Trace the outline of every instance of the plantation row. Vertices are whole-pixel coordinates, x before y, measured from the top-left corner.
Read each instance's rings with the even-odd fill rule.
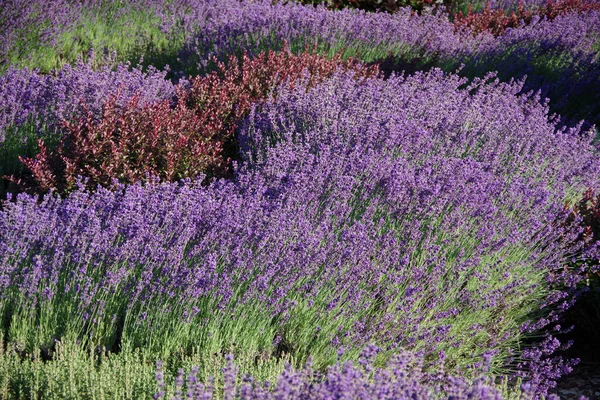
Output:
[[[571,126],[582,120],[595,125],[600,121],[599,72],[597,67],[599,12],[597,2],[560,2],[536,13],[521,13],[530,22],[494,38],[486,27],[512,26],[495,19],[498,14],[478,19],[455,19],[454,25],[445,14],[417,16],[407,8],[393,14],[369,13],[349,9],[337,12],[294,4],[267,4],[261,1],[253,1],[241,7],[238,0],[213,1],[185,0],[160,6],[160,2],[138,0],[124,4],[95,0],[78,7],[67,7],[67,0],[53,0],[42,14],[35,12],[35,2],[11,2],[5,7],[16,15],[5,13],[0,58],[4,70],[12,64],[48,71],[87,54],[90,47],[100,50],[100,55],[92,59],[92,64],[113,64],[117,60],[139,60],[142,55],[146,64],[161,69],[168,64],[171,69],[170,77],[193,76],[215,69],[214,57],[224,62],[233,54],[240,56],[246,50],[252,57],[263,51],[284,49],[286,42],[295,54],[308,48],[330,57],[342,51],[342,58],[354,57],[368,63],[383,61],[387,70],[412,72],[437,66],[447,71],[471,78],[496,70],[502,80],[527,78],[525,90],[540,90],[542,98],[550,97],[552,111],[560,113]],[[117,53],[116,60],[111,57],[113,49]],[[12,107],[8,96],[6,107]],[[552,18],[540,21],[540,16]],[[484,29],[484,34],[472,35]]]
[[[0,240],[0,398],[295,398],[419,398],[531,399],[544,397],[578,361],[565,356],[565,314],[586,291],[597,288],[600,162],[594,124],[600,121],[599,83],[600,13],[596,3],[569,1],[510,11],[458,14],[415,12],[401,7],[392,14],[247,0],[151,2],[2,2],[0,101]]]

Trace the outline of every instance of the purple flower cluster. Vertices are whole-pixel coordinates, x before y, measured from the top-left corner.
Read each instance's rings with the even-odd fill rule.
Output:
[[[576,185],[581,189],[598,182],[598,160],[591,136],[593,132],[583,130],[579,127],[558,129],[549,113],[548,106],[543,104],[538,94],[517,95],[523,91],[523,81],[500,82],[493,73],[469,83],[467,79],[435,69],[428,73],[417,73],[412,76],[393,76],[386,80],[371,79],[357,86],[351,79],[338,77],[321,84],[320,89],[304,93],[302,87],[293,89],[282,87],[275,100],[259,107],[240,134],[243,152],[249,161],[260,163],[271,143],[284,139],[283,143],[300,142],[314,149],[323,144],[356,148],[359,144],[380,151],[388,151],[397,156],[405,156],[415,163],[426,163],[433,157],[477,161],[485,164],[484,170],[498,176],[526,179],[532,178],[538,184],[545,184],[557,199],[562,199],[566,188]]]
[[[550,98],[554,110],[559,112],[563,117],[577,121],[584,119],[592,123],[600,123],[600,85],[600,72],[598,55],[600,28],[600,11],[595,10],[584,13],[572,13],[559,16],[551,21],[536,19],[529,25],[516,29],[509,29],[501,36],[494,40],[484,40],[474,51],[470,50],[463,52],[460,58],[466,65],[465,73],[481,75],[491,70],[497,70],[502,79],[527,77],[525,90],[541,90],[542,96]]]
[[[245,50],[255,54],[265,48],[281,48],[285,39],[296,51],[315,46],[322,51],[329,52],[344,49],[350,54],[360,53],[362,60],[372,61],[376,58],[375,53],[402,52],[409,48],[423,56],[436,51],[449,55],[461,47],[460,36],[454,32],[453,24],[443,15],[429,15],[417,16],[408,9],[403,9],[392,15],[384,13],[369,13],[354,9],[345,9],[334,12],[327,10],[324,6],[308,7],[298,4],[273,3],[266,0],[240,2],[233,0],[218,1],[189,0],[179,3],[180,7],[171,11],[170,15],[180,21],[179,27],[184,29],[187,43],[179,58],[188,62],[198,62],[200,70],[204,69],[213,57],[223,59],[229,54]]]
[[[224,383],[223,398],[228,399],[249,399],[256,400],[289,399],[307,400],[348,398],[371,399],[413,399],[417,400],[440,399],[455,399],[502,400],[502,394],[487,378],[481,377],[471,382],[464,378],[446,375],[442,368],[434,373],[426,373],[422,371],[423,359],[417,355],[403,352],[394,357],[388,364],[387,368],[374,369],[373,362],[377,347],[371,346],[364,349],[357,363],[338,363],[328,369],[326,373],[320,373],[312,369],[310,364],[299,370],[295,370],[288,366],[272,385],[268,382],[258,382],[251,376],[238,377],[238,372],[231,357],[228,364],[224,369]],[[187,399],[212,399],[216,389],[211,385],[204,385],[196,380],[197,368],[188,373],[185,395]],[[182,400],[183,371],[180,371],[178,387],[179,391],[173,398]],[[161,391],[155,395],[156,399],[164,398],[165,392]],[[522,399],[530,399],[529,393],[523,392]],[[162,370],[158,369],[157,376],[162,377]],[[156,379],[159,386],[165,381]]]
[[[93,61],[86,63],[80,62],[73,66],[68,65],[52,74],[42,74],[37,71],[11,68],[4,74],[0,76],[0,142],[4,141],[6,129],[32,121],[38,125],[53,126],[61,120],[77,116],[81,109],[82,104],[96,108],[92,111],[100,112],[105,101],[111,96],[118,95],[118,104],[123,104],[135,94],[140,96],[141,104],[171,98],[174,94],[174,85],[165,79],[166,71],[159,71],[150,66],[145,72],[140,65],[133,68],[128,64],[118,64],[114,70],[107,66],[97,70],[93,68]]]
[[[62,303],[60,321],[81,324],[80,334],[110,349],[125,343],[169,355],[165,340],[175,336],[178,348],[223,346],[210,327],[226,327],[233,323],[265,324],[268,354],[293,353],[299,361],[313,355],[318,369],[333,362],[340,346],[349,349],[349,357],[369,343],[375,343],[390,355],[404,348],[425,354],[427,369],[443,351],[448,367],[463,371],[489,352],[492,370],[519,369],[535,390],[544,393],[556,377],[559,366],[548,361],[554,351],[562,346],[546,332],[572,300],[569,289],[579,281],[577,273],[564,268],[565,257],[581,254],[577,228],[564,223],[562,201],[568,190],[597,181],[599,163],[594,147],[576,130],[557,130],[536,98],[517,96],[521,85],[479,81],[462,88],[464,79],[435,70],[429,74],[357,81],[349,74],[339,74],[310,91],[300,84],[293,89],[281,88],[277,98],[254,110],[240,132],[246,162],[238,168],[234,181],[218,181],[205,188],[197,182],[130,186],[111,191],[100,188],[93,195],[82,189],[63,199],[47,195],[41,203],[23,194],[0,210],[0,308],[6,319],[11,310],[40,309]],[[532,332],[549,336],[541,349],[514,350]],[[67,326],[53,323],[39,331],[49,333],[45,340],[60,336]],[[194,329],[170,331],[164,316]]]

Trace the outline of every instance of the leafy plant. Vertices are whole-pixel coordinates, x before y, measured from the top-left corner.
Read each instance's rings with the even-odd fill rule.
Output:
[[[98,185],[108,187],[116,181],[130,183],[156,178],[162,181],[172,181],[205,175],[209,178],[227,176],[231,173],[230,162],[238,156],[234,133],[239,122],[249,111],[252,103],[265,99],[280,83],[286,82],[290,86],[305,74],[309,76],[309,86],[313,86],[341,68],[355,70],[357,78],[377,75],[377,66],[368,67],[352,59],[342,61],[339,54],[332,59],[307,52],[297,56],[288,51],[277,52],[264,52],[252,59],[245,53],[241,59],[231,56],[227,64],[217,62],[218,70],[207,75],[194,78],[189,86],[180,85],[176,88],[177,99],[174,105],[168,99],[148,104],[140,104],[140,96],[134,96],[123,106],[118,106],[119,92],[105,101],[99,119],[91,109],[91,105],[83,104],[83,116],[72,121],[63,120],[61,124],[63,136],[57,146],[49,148],[43,139],[38,139],[39,152],[33,157],[18,157],[30,174],[12,175],[10,180],[24,190],[32,192],[44,192],[55,189],[62,193],[71,191],[76,187],[79,177],[87,178],[87,187],[94,188]]]
[[[600,10],[600,3],[583,0],[548,0],[546,5],[529,9],[520,1],[519,1],[516,11],[512,11],[508,12],[501,8],[491,8],[489,1],[482,11],[476,12],[471,5],[465,15],[459,10],[454,17],[454,24],[457,29],[469,29],[475,36],[485,31],[496,36],[502,35],[507,28],[517,28],[531,23],[535,17],[551,20],[559,16],[570,13],[585,12],[592,10]]]

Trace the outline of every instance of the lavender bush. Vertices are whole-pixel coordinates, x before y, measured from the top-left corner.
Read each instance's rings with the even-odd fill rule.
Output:
[[[38,47],[44,43],[54,44],[61,31],[73,28],[73,17],[82,11],[79,4],[74,4],[70,7],[68,1],[54,1],[46,3],[46,7],[42,7],[42,3],[16,0],[6,0],[1,3],[2,11],[0,18],[0,58],[2,67],[6,68],[11,62],[29,56]]]
[[[472,399],[493,400],[506,398],[531,399],[532,395],[525,385],[507,397],[507,386],[495,384],[483,375],[477,375],[486,368],[475,368],[472,379],[456,376],[445,370],[442,359],[435,371],[426,374],[422,370],[422,356],[403,352],[392,359],[386,369],[373,367],[373,359],[378,349],[372,346],[364,348],[357,363],[339,362],[324,372],[316,370],[308,363],[300,369],[291,368],[289,364],[282,368],[281,373],[269,381],[264,381],[247,374],[240,375],[240,360],[229,354],[222,357],[223,368],[215,368],[218,378],[201,381],[202,368],[195,365],[186,366],[171,374],[167,371],[167,365],[159,361],[154,365],[141,362],[139,355],[107,354],[92,355],[83,353],[76,347],[59,342],[53,363],[40,363],[38,358],[22,360],[11,350],[3,355],[2,362],[9,358],[14,364],[0,363],[4,371],[30,377],[42,382],[46,379],[51,390],[43,392],[43,397],[51,400],[72,397],[78,398],[111,397],[139,398],[141,393],[146,393],[148,398],[191,399],[233,398],[250,399],[316,399],[330,398],[427,399]],[[40,392],[23,390],[20,394],[24,397],[36,397]],[[0,393],[9,397],[5,387],[0,385]],[[99,368],[93,365],[97,359],[100,363]],[[40,384],[38,390],[47,389]],[[87,380],[87,385],[80,383]]]
[[[588,120],[588,125],[600,123],[600,100],[598,93],[600,78],[598,65],[600,45],[600,10],[583,13],[575,13],[559,16],[551,21],[535,19],[530,25],[517,29],[508,29],[506,33],[494,40],[483,43],[475,53],[462,55],[466,68],[463,72],[469,76],[480,75],[490,70],[498,70],[500,79],[527,77],[525,90],[541,90],[542,97],[550,98],[553,111],[558,112],[564,117],[563,122],[568,122],[572,125],[580,120]]]
[[[93,68],[93,61],[80,62],[72,66],[68,65],[52,74],[43,74],[35,70],[11,68],[0,76],[0,143],[4,141],[7,129],[16,128],[30,122],[39,125],[56,125],[60,120],[81,116],[81,104],[95,108],[90,111],[100,112],[104,103],[110,96],[119,95],[118,104],[123,105],[135,94],[139,95],[142,104],[170,98],[175,94],[174,85],[165,79],[166,71],[160,71],[152,67],[145,70],[139,65],[133,68],[129,63],[117,64],[115,70],[106,66],[100,69]]]
[[[166,3],[144,0],[137,0],[125,2],[110,0],[83,0],[79,1],[59,0],[39,1],[3,0],[0,5],[0,71],[4,72],[10,65],[17,65],[21,67],[39,68],[45,72],[59,68],[66,63],[75,63],[78,58],[87,56],[90,50],[109,53],[117,50],[121,61],[132,59],[136,62],[143,53],[162,68],[164,56],[181,39],[174,36],[168,38],[165,31],[161,30],[162,20],[160,13]],[[102,58],[96,58],[100,65],[106,61]]]
[[[364,398],[541,398],[578,362],[561,357],[564,312],[573,305],[598,253],[581,220],[564,206],[600,183],[598,148],[590,124],[598,120],[598,12],[571,14],[507,31],[499,37],[456,30],[445,14],[416,15],[406,8],[392,15],[278,4],[263,0],[134,2],[131,9],[117,2],[83,2],[68,12],[63,1],[52,2],[44,16],[38,4],[8,0],[0,4],[12,12],[1,14],[0,136],[1,172],[10,171],[17,156],[35,152],[34,138],[53,139],[59,119],[81,116],[81,104],[92,106],[91,120],[114,95],[121,106],[136,96],[142,105],[162,101],[166,111],[175,92],[169,69],[134,67],[116,60],[148,53],[151,64],[164,55],[179,69],[171,75],[187,86],[186,73],[209,72],[217,62],[247,51],[250,56],[288,44],[295,53],[308,47],[321,54],[355,56],[367,62],[387,61],[389,71],[408,68],[413,74],[362,79],[341,70],[314,88],[308,75],[298,81],[286,81],[270,92],[269,100],[257,102],[235,132],[241,151],[231,179],[206,181],[201,177],[165,184],[148,175],[143,183],[89,189],[84,179],[68,197],[9,195],[0,205],[0,398],[166,397],[317,398],[351,395]],[[66,64],[92,48],[121,51],[114,56]],[[16,68],[40,63],[43,71]],[[109,10],[106,20],[94,15]]]
[[[252,114],[241,133],[247,156],[234,181],[218,181],[205,188],[194,182],[123,187],[113,192],[101,188],[93,195],[82,189],[62,200],[49,195],[41,202],[21,194],[15,202],[6,203],[1,215],[2,313],[8,340],[24,353],[54,352],[55,340],[61,338],[128,354],[137,349],[148,358],[158,357],[176,368],[181,355],[206,363],[212,355],[232,351],[243,359],[265,360],[266,365],[281,365],[286,360],[299,367],[310,358],[318,371],[335,362],[341,349],[343,360],[355,360],[363,347],[372,342],[383,348],[377,362],[379,366],[401,349],[423,353],[425,370],[443,357],[448,368],[463,374],[485,356],[489,358],[490,374],[525,378],[536,393],[544,393],[556,378],[570,369],[570,364],[550,355],[563,346],[551,333],[562,310],[570,306],[579,271],[564,269],[566,257],[584,257],[576,226],[566,224],[561,201],[572,191],[598,177],[596,150],[574,130],[557,131],[547,119],[547,109],[528,97],[514,97],[520,86],[481,82],[459,90],[465,80],[438,72],[406,78],[370,79],[359,85],[350,75],[339,75],[312,90],[282,88],[277,98]],[[445,114],[426,114],[427,101],[444,105]],[[533,348],[523,341],[533,334],[546,337]],[[265,375],[264,364],[249,363],[248,372]]]
[[[546,201],[558,201],[576,186],[596,185],[598,164],[593,146],[579,140],[577,130],[551,132],[555,129],[546,119],[547,109],[538,105],[538,99],[522,96],[515,102],[513,95],[522,89],[520,84],[502,85],[497,82],[486,85],[477,82],[463,90],[456,90],[466,82],[457,77],[443,78],[439,72],[405,79],[395,77],[384,84],[365,85],[358,88],[333,83],[308,95],[280,94],[276,103],[257,116],[250,126],[250,159],[260,161],[263,155],[255,150],[282,139],[286,142],[304,142],[313,152],[328,143],[351,148],[366,147],[368,155],[374,149],[389,151],[397,157],[405,157],[420,166],[432,167],[437,171],[444,171],[444,163],[436,158],[468,160],[479,163],[482,170],[515,184],[519,182],[531,188],[536,187],[550,189],[550,193],[534,195],[531,191],[523,197],[511,191],[510,198],[519,198],[522,205],[528,203],[531,220],[525,224],[534,230],[516,240],[520,244],[527,243],[526,237],[536,237],[535,231],[549,217],[535,216],[530,211]],[[429,194],[431,200],[450,195],[450,184]],[[436,104],[447,112],[434,114],[425,113],[429,104]],[[376,173],[362,165],[357,168],[375,180]],[[470,195],[469,204],[475,205],[474,193],[463,187]],[[510,237],[508,231],[503,234],[494,233],[489,236]],[[455,164],[451,169],[456,175],[462,170]],[[406,199],[395,198],[398,204],[407,204]],[[509,227],[508,221],[491,225]],[[540,161],[547,157],[554,159],[550,164]],[[569,158],[579,153],[584,157],[577,160]],[[488,216],[494,213],[490,210],[480,212]],[[488,205],[492,202],[488,198],[480,203]],[[522,232],[518,228],[508,229],[512,232]],[[407,227],[403,224],[399,230],[406,231]],[[471,218],[456,218],[463,222]],[[514,126],[518,126],[524,130],[516,131]],[[359,204],[369,203],[364,198]],[[483,193],[491,194],[489,187]],[[371,133],[378,130],[381,136]],[[476,232],[474,227],[466,232]],[[380,161],[378,168],[386,164]],[[451,226],[450,222],[440,226]],[[582,149],[588,156],[581,154]]]
[[[501,391],[483,375],[473,381],[446,375],[443,366],[443,359],[438,371],[430,374],[422,373],[422,357],[404,352],[395,357],[387,369],[375,369],[372,364],[378,350],[374,345],[363,350],[357,363],[338,363],[327,370],[324,374],[313,370],[309,363],[302,370],[294,370],[288,364],[273,386],[268,382],[258,382],[248,375],[238,378],[238,371],[229,354],[227,366],[223,369],[223,397],[231,399],[237,398],[262,400],[271,399],[316,399],[333,398],[394,399],[434,399],[441,398],[490,400],[503,398]],[[178,375],[174,382],[173,398],[182,400],[184,392],[187,399],[201,399],[212,398],[216,391],[213,385],[203,385],[197,381],[198,367],[193,367],[184,381],[184,370],[179,370]],[[168,398],[169,387],[165,383],[161,363],[159,363],[156,375],[159,392],[155,394],[155,398]],[[529,397],[527,392],[523,391],[520,398],[525,399]]]
[[[197,62],[200,72],[209,66],[213,56],[223,60],[225,55],[245,50],[255,54],[265,48],[280,48],[286,39],[295,53],[307,47],[317,46],[318,51],[331,56],[344,49],[344,56],[355,56],[366,62],[376,61],[391,53],[407,62],[416,61],[423,64],[440,55],[449,56],[461,47],[460,38],[446,16],[415,15],[407,7],[392,15],[384,13],[368,13],[360,10],[348,9],[332,12],[321,6],[315,8],[294,4],[272,4],[268,1],[254,1],[241,4],[233,0],[214,3],[199,1],[194,2],[193,13],[185,16],[190,22],[183,25],[194,28],[185,34],[186,43],[180,58],[189,63]]]

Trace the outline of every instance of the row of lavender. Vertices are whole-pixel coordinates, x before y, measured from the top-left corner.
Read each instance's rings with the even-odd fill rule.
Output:
[[[204,78],[181,78],[177,86],[164,79],[168,71],[132,69],[123,64],[114,71],[82,63],[50,75],[10,68],[1,78],[3,151],[12,157],[32,143],[18,142],[23,133],[56,143],[57,169],[38,168],[45,158],[29,154],[28,171],[4,165],[4,169],[33,175],[37,191],[53,187],[54,178],[85,164],[81,187],[54,185],[59,191],[72,192],[62,199],[51,194],[42,200],[22,194],[3,204],[0,221],[1,295],[0,308],[7,345],[1,363],[3,393],[15,397],[56,396],[87,397],[116,390],[96,383],[89,370],[52,370],[35,364],[39,358],[60,361],[63,342],[92,352],[77,355],[95,360],[141,353],[138,367],[162,359],[171,374],[157,373],[160,395],[212,396],[213,386],[207,381],[215,365],[226,365],[225,376],[216,376],[215,395],[263,398],[278,396],[318,398],[350,391],[358,395],[382,398],[448,396],[489,398],[519,396],[518,378],[525,379],[523,396],[542,396],[573,363],[557,357],[560,314],[574,302],[588,260],[595,256],[579,223],[562,206],[588,188],[597,186],[600,167],[592,130],[560,127],[538,95],[523,95],[525,82],[500,83],[493,74],[473,82],[439,71],[385,79],[352,62],[337,70],[319,57],[269,54],[276,66],[261,69],[260,49],[291,47],[294,52],[310,44],[323,53],[345,49],[373,62],[377,50],[411,55],[416,47],[427,58],[485,47],[498,58],[506,57],[506,43],[523,50],[527,39],[552,31],[554,43],[572,43],[561,54],[574,66],[586,66],[577,79],[592,79],[596,11],[535,24],[500,37],[457,35],[444,17],[414,16],[407,12],[388,16],[251,2],[206,2],[170,3],[175,29],[184,22],[186,43],[181,62],[211,69],[211,57],[227,61],[227,55],[249,51],[242,66],[230,74],[224,65]],[[95,161],[72,162],[73,149],[99,149],[99,158],[113,158],[115,149],[134,147],[156,133],[185,144],[197,136],[207,146],[235,131],[237,158],[225,180],[208,180],[184,160],[179,174],[153,174],[137,185],[106,167],[100,175]],[[159,119],[138,131],[124,121],[140,122],[162,106],[190,116],[192,122],[183,126]],[[150,152],[120,152],[124,165],[143,165],[153,172],[170,165]],[[247,378],[237,385],[226,353],[233,353],[244,373],[277,382],[275,393]],[[156,381],[147,374],[133,383],[114,373],[114,388],[130,385],[134,393],[156,393]],[[50,387],[54,375],[81,374],[83,387],[65,379],[63,387]],[[557,35],[573,19],[585,27],[580,35]],[[304,372],[284,371],[285,361],[299,367],[311,360]],[[357,360],[362,352],[363,371],[343,362]],[[182,148],[165,144],[167,156]],[[234,122],[217,125],[210,115]],[[307,61],[324,67],[302,70]],[[284,74],[295,62],[300,71]],[[326,366],[339,365],[319,378]],[[378,369],[387,363],[393,372]]]
[[[212,56],[225,61],[230,54],[240,54],[245,50],[255,54],[263,49],[282,49],[286,40],[294,53],[315,46],[317,52],[331,56],[343,48],[344,57],[353,56],[367,62],[385,61],[388,68],[397,71],[411,71],[438,66],[448,72],[454,72],[464,64],[460,74],[471,78],[496,69],[502,81],[527,76],[526,90],[542,90],[542,97],[550,97],[552,111],[560,114],[572,125],[582,119],[592,124],[600,122],[599,73],[597,67],[599,12],[594,2],[565,0],[546,7],[542,14],[521,12],[528,24],[514,22],[520,29],[511,29],[496,38],[489,33],[488,26],[505,29],[507,23],[497,14],[483,14],[484,18],[456,17],[453,25],[446,13],[416,15],[406,8],[392,15],[348,9],[336,12],[298,5],[255,1],[240,6],[238,1],[181,0],[167,3],[138,1],[128,3],[95,1],[83,2],[81,8],[70,8],[64,0],[54,0],[41,14],[38,3],[10,0],[5,7],[14,11],[3,16],[0,61],[4,71],[11,64],[42,68],[45,72],[86,55],[91,47],[105,54],[93,61],[100,64],[110,62],[110,52],[116,50],[122,58],[137,60],[144,55],[146,65],[151,64],[158,68],[171,65],[170,77],[178,77],[185,72],[188,76],[214,68]]]
[[[514,98],[517,86],[482,84],[459,90],[464,81],[438,73],[410,78],[370,79],[357,86],[354,77],[339,75],[308,93],[302,84],[292,90],[280,89],[278,99],[252,114],[240,132],[247,159],[232,182],[219,180],[208,187],[188,183],[125,187],[90,194],[81,189],[63,200],[48,196],[41,205],[34,198],[21,196],[19,202],[6,204],[3,212],[4,310],[10,318],[9,338],[26,352],[54,348],[53,338],[83,338],[111,350],[141,348],[170,362],[181,349],[204,358],[235,343],[237,351],[263,354],[266,359],[290,353],[299,364],[311,358],[318,367],[334,362],[341,348],[350,357],[372,341],[392,355],[398,348],[414,349],[463,370],[487,355],[496,374],[517,367],[540,390],[563,369],[562,364],[546,365],[545,356],[559,345],[551,336],[537,349],[514,355],[510,350],[530,333],[552,325],[556,315],[551,306],[570,301],[569,293],[542,287],[551,283],[573,287],[578,276],[563,270],[566,254],[580,254],[575,231],[566,226],[559,242],[556,231],[567,221],[560,204],[573,183],[591,184],[598,171],[593,149],[573,131],[556,132],[546,119],[547,110],[526,98]],[[443,103],[446,114],[431,115],[414,106]],[[540,313],[549,318],[531,321],[531,315]]]

